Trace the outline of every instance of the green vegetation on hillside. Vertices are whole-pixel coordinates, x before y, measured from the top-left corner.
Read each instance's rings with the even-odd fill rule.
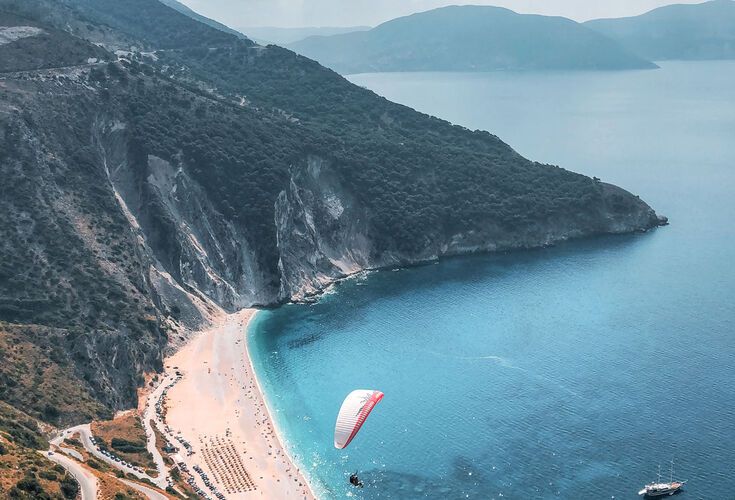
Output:
[[[47,449],[48,444],[36,421],[19,411],[0,401],[0,497],[4,499],[33,500],[59,500],[76,498],[79,488],[77,481],[60,466],[56,465],[40,454],[39,450]]]
[[[214,47],[230,41],[235,36],[188,17],[156,0],[127,0],[123,2],[116,0],[58,0],[76,9],[83,15],[97,23],[102,23],[131,37],[144,42],[147,47],[157,49],[166,49],[186,47]],[[253,43],[245,38],[242,43]]]
[[[491,221],[508,229],[522,231],[524,226],[545,222],[556,217],[585,217],[600,199],[600,188],[592,179],[558,168],[531,162],[521,157],[496,137],[486,132],[470,131],[390,102],[354,85],[312,61],[281,48],[253,49],[235,46],[204,52],[193,50],[161,54],[159,63],[175,66],[185,61],[194,79],[206,78],[215,84],[218,91],[234,96],[243,95],[272,115],[285,108],[294,125],[285,117],[279,127],[286,138],[268,141],[270,152],[283,151],[286,160],[289,153],[314,154],[331,161],[343,181],[366,207],[380,250],[418,251],[432,234],[468,230]],[[214,182],[223,191],[217,195],[235,207],[243,206],[237,199],[264,198],[263,209],[272,207],[278,190],[269,190],[270,181],[254,192],[244,191],[236,180],[258,178],[274,171],[263,162],[263,173],[251,170],[256,162],[241,170],[235,165],[221,173],[230,183]],[[194,126],[198,140],[207,140],[201,130],[210,130],[212,137],[223,138],[215,122],[205,126]],[[191,162],[200,169],[208,163],[216,170],[224,164],[212,161]],[[225,151],[229,143],[218,139],[216,151]],[[210,169],[201,182],[213,182]],[[281,161],[279,170],[284,174],[289,164]],[[220,121],[228,112],[218,111],[214,115]],[[250,113],[241,113],[241,125]],[[248,124],[246,130],[257,129],[258,125]],[[165,130],[167,125],[159,123],[157,128]]]
[[[123,415],[110,420],[102,421],[96,421],[91,424],[91,429],[100,447],[109,450],[127,461],[146,470],[155,470],[156,466],[152,456],[146,446],[146,434],[139,416],[135,413],[131,412]]]
[[[69,355],[69,351],[74,348],[65,331],[51,328],[29,325],[16,325],[0,322],[0,357],[3,361],[0,365],[0,399],[24,410],[38,419],[58,425],[71,420],[84,421],[109,415],[91,394],[92,390],[88,383],[80,383],[74,366],[79,360]]]
[[[236,36],[236,37],[245,39],[247,37],[241,33],[223,24],[201,15],[180,2],[176,0],[159,0],[164,4],[193,19],[199,22],[216,29]]]
[[[226,217],[243,223],[265,264],[275,272],[277,254],[273,218],[274,201],[289,179],[289,170],[303,164],[309,154],[329,160],[340,177],[366,208],[378,251],[418,252],[434,235],[469,230],[490,221],[511,231],[561,217],[587,217],[600,202],[601,190],[591,178],[525,160],[487,132],[471,132],[386,101],[283,49],[271,48],[257,57],[243,58],[246,48],[234,47],[208,52],[199,60],[193,50],[184,55],[196,76],[208,74],[220,91],[249,96],[254,102],[285,103],[293,113],[282,117],[275,108],[259,113],[192,93],[176,86],[139,76],[122,95],[112,94],[120,106],[126,106],[142,154],[154,154],[175,163],[181,162],[204,187]],[[176,63],[183,54],[169,53],[161,55],[160,64]],[[314,66],[317,71],[298,70],[300,66]],[[306,76],[287,78],[300,73]]]
[[[83,64],[87,62],[89,58],[103,60],[107,59],[111,56],[107,51],[90,43],[53,28],[45,26],[40,34],[19,39],[12,42],[0,45],[0,72],[19,71],[37,69],[62,67]],[[0,27],[17,26],[39,27],[39,23],[5,12],[0,12]]]
[[[131,363],[147,365],[151,369],[160,364],[160,348],[165,342],[149,292],[149,285],[136,238],[115,200],[91,138],[91,129],[98,104],[73,93],[64,96],[56,80],[46,84],[57,92],[14,93],[5,88],[0,90],[0,101],[19,111],[0,115],[0,211],[3,215],[0,219],[0,320],[8,323],[5,330],[11,334],[19,334],[40,348],[39,356],[50,356],[42,351],[46,342],[74,355],[51,360],[61,367],[64,376],[72,376],[82,381],[73,386],[84,392],[89,391],[109,405],[130,404],[135,401],[138,375],[130,371]],[[31,390],[25,395],[19,390],[13,398],[27,402],[26,410],[37,409],[39,391]],[[17,372],[14,379],[19,388],[29,389],[29,379],[22,379]],[[69,417],[70,405],[61,405],[58,410]],[[28,330],[18,329],[14,324],[34,325]],[[0,371],[20,369],[9,363]],[[59,397],[72,397],[76,392],[71,391]],[[10,394],[12,386],[0,387]],[[68,359],[68,369],[59,363]],[[122,394],[116,385],[126,385]],[[47,389],[52,399],[58,393]]]

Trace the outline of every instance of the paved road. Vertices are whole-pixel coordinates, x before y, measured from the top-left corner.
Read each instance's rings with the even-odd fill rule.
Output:
[[[145,473],[139,472],[132,468],[122,464],[102,454],[100,450],[91,442],[92,433],[89,424],[85,424],[76,426],[63,431],[63,436],[59,436],[52,441],[52,444],[57,444],[56,441],[61,442],[64,436],[69,436],[79,432],[80,440],[86,450],[96,458],[103,461],[108,464],[117,469],[130,474],[140,479],[147,479],[163,489],[167,487],[166,477],[162,474],[157,478],[151,477]]]
[[[75,450],[69,448],[59,447],[59,450],[65,454],[79,461],[79,462],[83,462],[84,460],[83,456],[78,452]]]
[[[51,448],[55,447],[66,455],[71,457],[79,461],[79,462],[83,462],[84,460],[83,456],[77,451],[73,449],[67,448],[60,445],[64,442],[65,435],[61,434],[56,437],[50,441]]]
[[[120,479],[123,483],[136,490],[140,492],[144,495],[150,500],[168,500],[170,498],[152,489],[134,482],[123,479]]]
[[[156,420],[155,406],[163,391],[175,379],[165,375],[156,389],[148,396],[142,418],[147,438],[147,449],[152,455],[157,468],[159,472],[159,481],[153,481],[156,485],[163,489],[168,485],[166,479],[169,475],[169,471],[156,445],[156,439],[155,434],[151,426],[151,420]]]
[[[76,462],[58,453],[53,453],[50,457],[47,453],[40,452],[50,460],[60,465],[72,474],[79,484],[81,488],[81,496],[82,500],[97,500],[98,483],[97,479],[92,473]]]

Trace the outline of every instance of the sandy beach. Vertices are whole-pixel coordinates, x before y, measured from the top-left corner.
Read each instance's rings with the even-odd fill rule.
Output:
[[[172,433],[186,441],[191,448],[192,454],[181,453],[181,459],[191,468],[198,466],[228,499],[261,497],[271,499],[281,498],[310,499],[315,498],[306,481],[285,451],[267,409],[251,366],[245,334],[247,325],[256,310],[244,310],[238,313],[213,317],[213,326],[192,339],[174,355],[165,360],[167,376],[174,377],[177,371],[183,376],[169,389],[166,399],[166,423]]]

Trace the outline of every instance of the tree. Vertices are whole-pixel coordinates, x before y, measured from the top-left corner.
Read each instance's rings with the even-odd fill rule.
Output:
[[[77,497],[80,488],[78,483],[71,475],[67,475],[61,482],[60,489],[65,498],[69,499],[73,499]]]

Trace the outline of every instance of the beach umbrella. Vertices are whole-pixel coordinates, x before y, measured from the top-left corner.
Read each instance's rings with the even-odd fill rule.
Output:
[[[334,446],[338,449],[343,449],[352,441],[370,414],[377,403],[381,401],[384,396],[382,392],[374,390],[355,390],[348,395],[343,402],[338,415],[335,427],[334,438]]]

